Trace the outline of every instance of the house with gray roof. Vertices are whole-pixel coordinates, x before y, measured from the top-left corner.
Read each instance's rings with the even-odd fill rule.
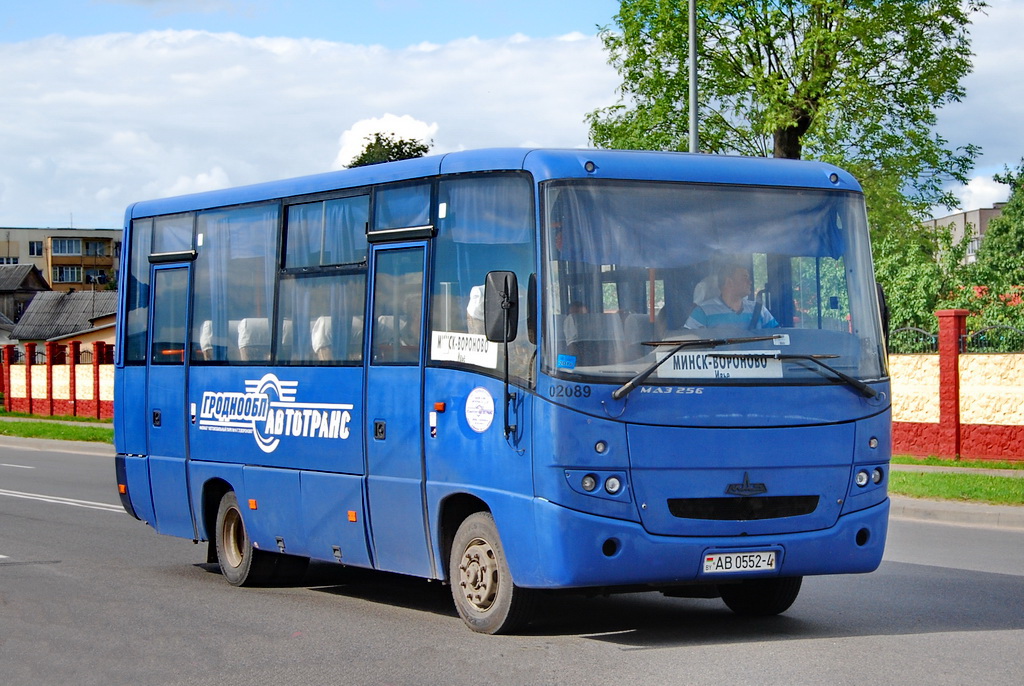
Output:
[[[105,328],[109,327],[109,342],[114,342],[113,315],[117,306],[117,291],[74,291],[76,292],[51,291],[37,294],[11,332],[11,337],[21,343],[30,342],[44,343],[49,340],[62,339],[72,334],[96,331],[97,322],[102,322]]]
[[[0,264],[0,312],[6,319],[16,323],[36,294],[45,291],[49,291],[50,287],[37,267],[31,264]]]

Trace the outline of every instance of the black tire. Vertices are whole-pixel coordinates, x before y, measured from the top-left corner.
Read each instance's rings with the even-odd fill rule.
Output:
[[[802,584],[802,577],[783,577],[751,580],[735,584],[722,584],[718,589],[724,602],[734,613],[744,616],[774,616],[786,611],[796,600]]]
[[[536,591],[520,588],[514,584],[492,516],[487,512],[477,512],[466,518],[460,526],[454,538],[449,560],[449,579],[455,606],[460,616],[469,628],[477,632],[489,634],[511,633],[521,628],[530,621],[536,606]]]
[[[253,548],[244,524],[244,520],[235,493],[229,490],[221,499],[218,509],[215,533],[217,559],[223,575],[228,582],[235,586],[251,586],[268,584],[273,577],[276,565],[272,554]]]

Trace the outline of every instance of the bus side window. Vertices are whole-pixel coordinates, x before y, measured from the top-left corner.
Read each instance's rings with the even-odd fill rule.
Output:
[[[269,315],[272,311],[279,209],[276,203],[201,212],[196,217],[196,251],[193,285],[192,342],[192,361],[199,363],[226,363],[231,364],[264,362],[269,359],[270,341]]]
[[[438,187],[438,233],[435,241],[430,326],[432,332],[484,336],[483,284],[489,271],[515,271],[520,286],[519,335],[509,347],[510,374],[514,377],[532,381],[536,344],[531,343],[525,318],[534,309],[528,306],[527,284],[535,270],[535,224],[532,182],[527,174],[488,174],[443,180]],[[496,358],[488,354],[470,355],[455,363],[444,350],[428,353],[428,358],[441,365],[467,365],[497,375],[502,366],[500,349]],[[428,342],[433,346],[435,337],[427,336]]]

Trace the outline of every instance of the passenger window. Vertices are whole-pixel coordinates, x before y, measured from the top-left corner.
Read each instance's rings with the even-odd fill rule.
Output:
[[[363,195],[321,202],[293,205],[288,208],[285,258],[285,269],[305,268],[365,262],[367,250],[365,237],[369,210],[369,196]]]
[[[207,212],[198,214],[196,228],[196,247],[198,254],[195,265],[192,330],[192,360],[196,362],[243,363],[265,363],[270,360],[273,328],[271,322],[275,273],[279,206],[275,203]]]
[[[361,195],[289,206],[287,213],[284,262],[278,298],[277,331],[277,362],[297,364],[360,364],[362,360],[365,301],[366,297],[367,222],[369,215],[369,195]]]
[[[385,188],[377,192],[374,221],[374,230],[378,231],[390,229],[426,226],[430,224],[430,183]]]
[[[282,276],[279,300],[278,362],[300,364],[360,364],[362,359],[366,277],[365,271],[357,274],[337,274],[314,276]]]

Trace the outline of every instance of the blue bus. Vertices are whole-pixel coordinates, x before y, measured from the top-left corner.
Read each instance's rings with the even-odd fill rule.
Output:
[[[509,633],[528,623],[541,595],[555,590],[656,591],[679,597],[719,597],[739,615],[771,615],[790,608],[806,575],[870,572],[880,564],[887,530],[891,415],[883,329],[862,191],[848,172],[813,162],[635,151],[494,149],[451,153],[276,182],[133,204],[126,212],[115,374],[116,473],[124,509],[162,533],[208,543],[208,556],[234,586],[298,582],[310,559],[440,580],[450,585],[458,613],[472,630]]]

